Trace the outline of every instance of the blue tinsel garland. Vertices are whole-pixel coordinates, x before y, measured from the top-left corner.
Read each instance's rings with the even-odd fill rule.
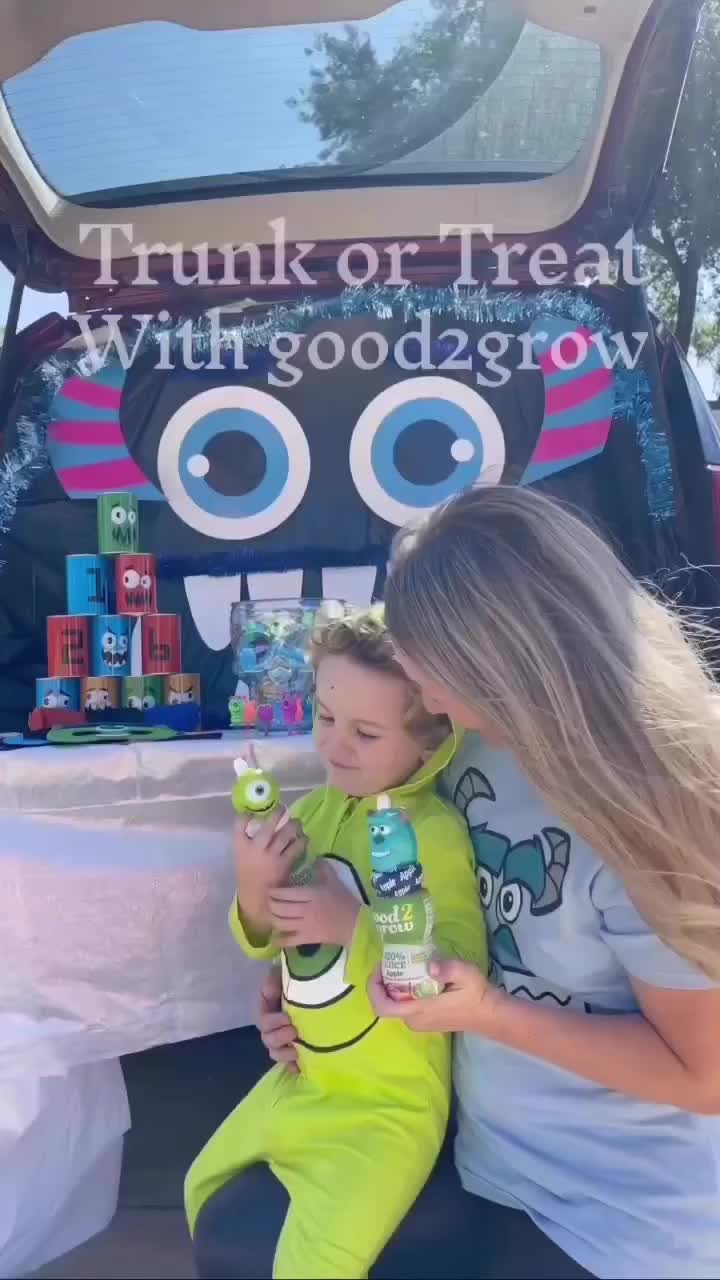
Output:
[[[557,289],[535,293],[499,292],[485,286],[477,289],[408,287],[398,288],[379,286],[349,288],[340,295],[325,299],[304,298],[295,303],[272,306],[260,319],[246,313],[235,323],[219,328],[219,351],[233,351],[238,340],[248,349],[265,347],[278,332],[299,332],[315,321],[370,315],[386,320],[399,315],[406,321],[417,319],[423,311],[476,324],[530,325],[541,315],[558,316],[604,337],[612,352],[612,335],[607,314],[583,292]],[[53,355],[39,370],[40,390],[36,381],[24,392],[17,432],[19,445],[0,462],[0,535],[10,529],[20,494],[28,488],[36,472],[47,465],[46,437],[54,395],[64,379],[73,374],[85,376],[92,372],[87,356],[74,351]],[[670,520],[675,513],[673,476],[669,443],[663,428],[656,423],[650,386],[644,369],[630,370],[620,360],[615,370],[615,419],[633,422],[645,470],[649,510],[656,520]],[[217,352],[218,332],[206,315],[189,321],[169,320],[148,325],[135,358],[164,342],[173,354],[183,349],[187,324],[192,324],[192,355],[197,360]]]
[[[52,402],[65,376],[62,369],[53,361],[47,361],[26,380],[21,408],[16,421],[17,444],[3,456],[0,462],[0,536],[8,533],[14,520],[20,496],[28,490],[35,476],[49,465],[47,450],[47,430]],[[0,559],[0,570],[4,563]]]

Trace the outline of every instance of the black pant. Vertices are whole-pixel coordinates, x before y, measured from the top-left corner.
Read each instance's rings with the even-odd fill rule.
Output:
[[[492,1204],[462,1190],[454,1166],[449,1139],[426,1187],[371,1271],[372,1280],[494,1280],[580,1280],[590,1275],[557,1248],[525,1214]],[[270,1280],[275,1249],[289,1203],[287,1192],[264,1163],[245,1171],[215,1194],[200,1212],[196,1227],[194,1245],[196,1269],[201,1280]]]

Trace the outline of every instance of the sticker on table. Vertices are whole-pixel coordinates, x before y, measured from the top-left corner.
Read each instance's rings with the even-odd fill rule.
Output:
[[[54,615],[47,618],[48,676],[52,678],[86,677],[89,673],[89,629],[87,617],[76,615]]]
[[[70,613],[80,615],[96,615],[110,612],[111,607],[111,587],[112,579],[110,562],[104,557],[97,555],[77,555],[66,556],[67,607]]]
[[[130,674],[130,618],[107,614],[93,618],[93,676],[124,676]]]

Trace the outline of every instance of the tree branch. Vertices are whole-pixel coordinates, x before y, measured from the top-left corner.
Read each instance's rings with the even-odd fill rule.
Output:
[[[638,238],[641,245],[665,260],[670,265],[670,260],[664,243],[649,232],[640,234]]]
[[[670,230],[666,225],[660,228],[662,241],[665,251],[665,255],[678,281],[681,281],[687,264],[683,260],[678,250]]]

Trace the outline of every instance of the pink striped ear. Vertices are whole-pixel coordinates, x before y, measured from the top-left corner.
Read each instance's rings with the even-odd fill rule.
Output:
[[[121,425],[120,414],[126,371],[119,365],[103,369],[89,377],[74,374],[66,379],[54,398],[48,432],[48,450],[50,461],[63,488],[69,498],[92,499],[105,492],[130,491],[142,500],[165,501],[164,495],[150,481],[129,453]]]
[[[606,367],[600,347],[593,340],[593,332],[556,316],[540,316],[532,328],[534,352],[545,382],[545,414],[536,446],[520,483],[526,485],[575,466],[600,454],[606,446],[612,424],[615,399],[613,371]],[[585,350],[585,358],[577,363]]]
[[[58,445],[84,445],[89,443],[123,448],[125,443],[120,424],[115,422],[93,421],[79,423],[72,421],[57,421],[50,424],[49,431],[49,439]]]
[[[103,384],[96,380],[73,376],[65,382],[60,394],[77,403],[103,409],[119,411],[122,398],[122,388],[111,385]]]
[[[91,463],[79,467],[56,469],[58,478],[70,497],[95,497],[102,493],[118,491],[136,492],[147,486],[148,482],[144,474],[133,460],[129,457],[112,461]]]

